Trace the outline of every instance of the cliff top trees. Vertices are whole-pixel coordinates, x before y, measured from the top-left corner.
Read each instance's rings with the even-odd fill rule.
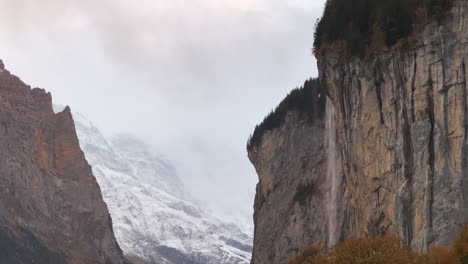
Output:
[[[319,57],[323,55],[325,51],[330,49],[335,52],[344,57],[357,56],[365,56],[377,51],[383,50],[396,44],[403,45],[414,30],[423,27],[417,25],[425,24],[434,20],[441,20],[446,12],[451,8],[456,0],[339,0],[327,0],[323,16],[318,22],[316,26],[314,46],[314,53]]]
[[[302,114],[304,114],[309,121],[313,121],[323,115],[325,108],[326,97],[325,92],[321,86],[319,80],[316,78],[307,80],[301,88],[297,88],[290,92],[282,102],[265,118],[261,124],[256,126],[254,133],[250,137],[247,144],[247,150],[250,151],[261,142],[263,135],[266,131],[270,131],[283,125],[288,112],[292,111],[296,111]]]

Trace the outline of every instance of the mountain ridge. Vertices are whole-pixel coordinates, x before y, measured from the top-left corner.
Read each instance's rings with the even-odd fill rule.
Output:
[[[120,264],[125,262],[112,230],[112,221],[102,197],[101,191],[79,145],[71,112],[68,106],[55,115],[52,108],[52,95],[43,89],[36,88],[32,89],[18,78],[5,69],[4,64],[0,60],[0,146],[3,150],[0,165],[0,188],[2,195],[0,202],[0,233],[3,248],[9,248],[14,251],[0,250],[0,261],[11,263],[54,263]]]
[[[125,252],[141,258],[148,263],[181,264],[238,264],[250,262],[251,238],[234,224],[225,222],[203,209],[199,203],[191,203],[186,200],[195,200],[186,190],[169,161],[159,155],[155,155],[147,145],[133,136],[126,135],[107,140],[92,123],[79,113],[73,113],[77,127],[78,135],[82,146],[103,191],[104,198],[114,219],[114,227],[117,239]],[[56,107],[57,112],[61,107]]]

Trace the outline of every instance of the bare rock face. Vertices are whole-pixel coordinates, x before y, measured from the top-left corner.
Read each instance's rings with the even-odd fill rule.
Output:
[[[0,149],[2,149],[0,156],[0,246],[11,250],[0,250],[0,263],[38,263],[42,264],[59,263],[89,264],[93,263],[118,264],[123,263],[122,254],[113,234],[111,220],[106,205],[103,201],[100,189],[79,145],[71,113],[69,108],[58,114],[53,113],[51,94],[41,89],[32,89],[15,76],[6,71],[0,60]]]
[[[365,60],[356,59],[344,63],[331,53],[319,61],[320,77],[333,101],[336,112],[339,141],[342,148],[343,163],[348,201],[344,214],[340,239],[355,237],[394,234],[404,237],[409,245],[416,249],[426,250],[429,244],[449,244],[458,230],[458,225],[468,221],[468,89],[467,85],[468,45],[468,4],[463,0],[451,12],[451,16],[440,25],[436,23],[429,24],[423,33],[416,37],[417,43],[409,50],[393,51]]]
[[[408,245],[415,249],[425,251],[430,244],[449,245],[459,230],[459,225],[468,222],[468,49],[468,2],[460,1],[447,19],[427,25],[424,31],[416,37],[416,44],[405,50],[392,50],[380,55],[365,59],[354,58],[345,62],[330,52],[318,61],[321,83],[327,90],[332,103],[327,106],[327,113],[335,112],[334,118],[325,118],[322,124],[309,125],[292,112],[283,126],[264,135],[261,144],[248,154],[259,176],[255,206],[255,234],[253,264],[284,264],[309,244],[317,243],[327,248],[337,242],[357,237],[396,235],[403,237]],[[312,190],[303,201],[295,195],[302,184],[306,184],[306,190]]]
[[[312,123],[295,110],[287,114],[286,120],[282,126],[263,135],[261,143],[249,152],[249,157],[256,169],[259,179],[255,201],[254,213],[255,232],[252,264],[281,264],[286,263],[310,244],[320,244],[327,245],[333,237],[336,221],[330,218],[338,215],[329,213],[331,209],[341,210],[338,204],[339,196],[333,196],[329,191],[332,187],[331,175],[337,178],[335,195],[341,187],[342,174],[339,166],[330,170],[331,174],[327,173],[330,164],[342,162],[338,152],[328,151],[334,146],[329,143],[336,141],[336,135],[328,124],[327,118],[319,119]],[[331,208],[329,201],[335,201],[338,206]]]

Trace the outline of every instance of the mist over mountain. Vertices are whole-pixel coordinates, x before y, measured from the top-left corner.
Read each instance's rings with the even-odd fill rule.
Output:
[[[113,220],[114,230],[117,239],[125,254],[139,257],[150,263],[177,264],[234,264],[249,263],[251,255],[252,243],[251,231],[249,226],[235,224],[218,217],[208,210],[204,209],[202,204],[190,194],[171,163],[138,138],[128,135],[123,135],[107,140],[95,126],[80,113],[73,114],[80,143],[102,190],[104,199],[108,206]],[[61,108],[56,106],[56,112]]]
[[[20,0],[16,1],[0,0],[0,19],[2,56],[12,70],[33,86],[44,87],[53,94],[56,102],[68,105],[92,120],[108,138],[120,133],[128,133],[136,135],[168,157],[192,194],[218,214],[234,219],[242,212],[242,221],[252,226],[253,202],[257,180],[254,168],[249,162],[245,152],[245,143],[253,127],[293,88],[317,72],[311,50],[313,39],[313,27],[322,10],[324,0],[222,0],[169,1],[165,0],[94,0]]]

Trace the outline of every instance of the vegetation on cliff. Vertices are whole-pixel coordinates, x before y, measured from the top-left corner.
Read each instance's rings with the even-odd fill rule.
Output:
[[[362,263],[377,264],[405,264],[409,263],[416,264],[468,264],[468,228],[466,225],[456,238],[452,247],[448,248],[440,246],[432,246],[427,254],[412,251],[403,246],[403,242],[400,238],[394,237],[361,238],[348,241],[338,244],[321,255],[320,246],[312,245],[305,249],[300,255],[288,262],[288,264],[358,264]]]
[[[352,0],[327,0],[322,18],[317,22],[315,34],[314,49],[315,56],[321,57],[326,50],[330,50],[344,57],[369,55],[386,50],[393,46],[402,47],[412,41],[411,35],[414,32],[420,31],[424,25],[435,20],[441,20],[457,0]]]
[[[314,78],[305,81],[304,85],[300,88],[297,88],[290,92],[282,102],[255,128],[254,132],[250,137],[247,144],[247,150],[250,151],[261,142],[261,140],[266,131],[270,131],[283,125],[288,113],[292,111],[296,111],[304,115],[308,121],[312,122],[318,118],[320,118],[324,115],[326,98],[324,89],[321,86],[318,78]]]
[[[301,205],[305,205],[309,197],[317,194],[318,192],[317,188],[314,183],[309,183],[305,184],[302,184],[298,186],[297,185],[296,191],[293,197],[293,200],[296,202],[300,203]]]

